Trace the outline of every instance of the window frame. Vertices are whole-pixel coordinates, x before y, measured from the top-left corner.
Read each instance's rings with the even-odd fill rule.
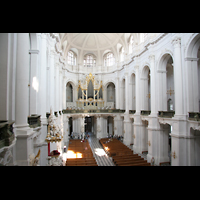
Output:
[[[112,66],[115,64],[115,58],[113,53],[111,52],[109,52],[105,54],[104,57],[104,66],[109,66],[107,67]]]

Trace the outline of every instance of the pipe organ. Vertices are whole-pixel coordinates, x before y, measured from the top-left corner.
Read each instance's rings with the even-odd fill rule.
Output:
[[[102,81],[95,79],[95,75],[94,77],[90,72],[90,74],[86,76],[85,80],[79,80],[78,85],[77,91],[78,93],[78,98],[76,102],[76,106],[85,109],[96,109],[104,107],[103,92],[103,86]]]

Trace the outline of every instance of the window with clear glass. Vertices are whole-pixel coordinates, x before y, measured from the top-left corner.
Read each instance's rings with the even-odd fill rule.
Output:
[[[124,61],[124,47],[121,47],[120,53],[121,61]]]
[[[68,64],[71,65],[76,65],[76,57],[74,53],[75,52],[69,51],[68,54],[67,61],[68,59]]]
[[[114,65],[115,61],[115,57],[114,57],[113,53],[110,52],[106,54],[104,58],[104,66],[110,66]]]
[[[85,59],[84,60],[84,66],[87,67],[95,67],[96,65],[96,59],[94,59],[93,55],[87,55]]]
[[[130,37],[129,48],[129,53],[132,53],[133,51],[134,43],[133,36]]]

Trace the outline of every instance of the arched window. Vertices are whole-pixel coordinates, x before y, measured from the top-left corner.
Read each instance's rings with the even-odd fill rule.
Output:
[[[68,54],[67,61],[68,59],[68,64],[71,65],[76,65],[76,56],[74,52],[73,51],[69,51]]]
[[[120,60],[123,61],[124,61],[124,47],[122,46],[120,50]]]
[[[104,66],[110,66],[114,65],[115,61],[115,57],[114,57],[113,53],[110,52],[108,53],[104,56]]]
[[[96,65],[96,60],[93,55],[87,55],[84,60],[84,67],[95,67]]]
[[[141,42],[145,42],[146,41],[148,37],[148,33],[141,33]]]
[[[129,53],[132,53],[133,52],[133,48],[134,44],[133,36],[130,36],[129,43]]]

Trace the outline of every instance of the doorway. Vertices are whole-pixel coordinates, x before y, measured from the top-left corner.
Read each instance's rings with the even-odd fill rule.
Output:
[[[92,127],[93,127],[92,124],[93,120],[93,116],[88,116],[86,117],[85,118],[85,131],[86,133],[91,132],[93,132]]]

